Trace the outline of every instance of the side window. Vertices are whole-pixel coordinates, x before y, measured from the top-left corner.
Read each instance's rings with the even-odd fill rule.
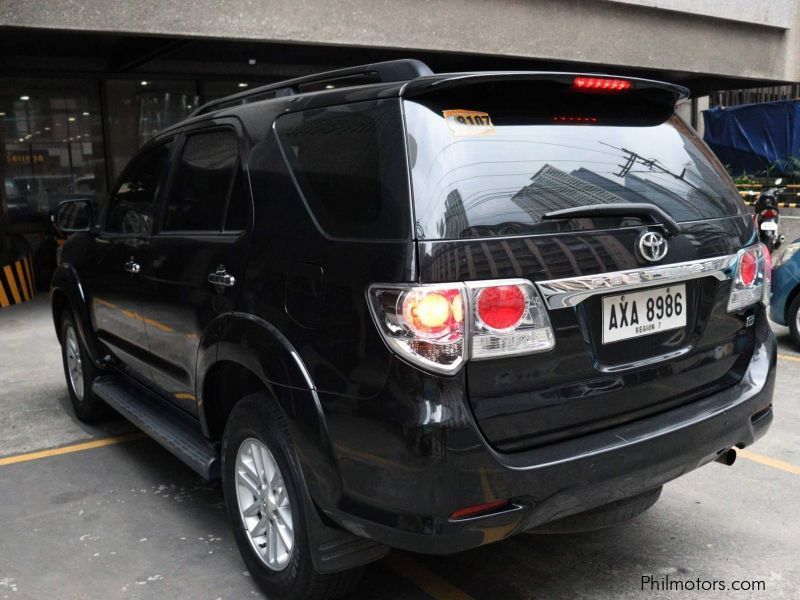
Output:
[[[332,236],[348,238],[405,239],[410,236],[410,213],[405,146],[399,101],[385,100],[376,102],[363,102],[287,114],[278,118],[276,127],[286,158],[310,209],[323,230]]]
[[[136,234],[149,235],[152,230],[154,203],[160,187],[164,182],[169,163],[173,142],[170,141],[153,148],[136,159],[131,168],[127,170],[110,201],[106,226],[106,231],[114,233]]]
[[[223,226],[223,219],[228,199],[236,182],[241,180],[236,174],[240,171],[238,141],[234,132],[230,130],[219,130],[194,134],[187,137],[181,157],[177,164],[167,203],[162,231],[220,231]]]

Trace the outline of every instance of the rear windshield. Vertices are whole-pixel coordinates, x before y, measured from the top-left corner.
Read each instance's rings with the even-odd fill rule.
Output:
[[[432,98],[405,102],[417,234],[420,239],[447,239],[537,233],[564,230],[566,224],[541,220],[550,211],[586,205],[632,202],[657,204],[677,221],[692,221],[740,214],[742,204],[726,172],[713,155],[678,117],[672,116],[671,101],[657,98],[616,98],[590,94],[570,95],[561,88],[527,90],[496,85],[489,88],[445,94]]]

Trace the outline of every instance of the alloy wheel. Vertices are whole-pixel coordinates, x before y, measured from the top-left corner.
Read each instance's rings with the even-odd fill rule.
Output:
[[[252,547],[263,563],[271,570],[281,571],[289,564],[294,548],[294,531],[291,507],[284,479],[277,462],[268,447],[256,438],[248,438],[242,442],[237,453],[235,469],[237,502],[241,520]]]
[[[66,359],[71,387],[79,401],[83,401],[84,393],[84,384],[83,369],[79,344],[74,326],[70,324],[66,327],[65,346]]]

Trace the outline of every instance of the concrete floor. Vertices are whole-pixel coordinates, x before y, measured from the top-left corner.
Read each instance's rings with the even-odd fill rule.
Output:
[[[666,486],[661,500],[648,512],[626,524],[599,532],[562,536],[523,536],[450,557],[431,557],[395,552],[386,560],[370,566],[356,599],[459,598],[463,599],[584,598],[800,598],[800,526],[796,520],[800,494],[800,409],[795,378],[800,378],[800,354],[783,329],[777,327],[781,354],[775,402],[775,421],[769,434],[731,468],[712,464]],[[261,598],[234,546],[218,485],[208,485],[148,438],[0,467],[0,599],[159,599],[163,598],[224,599]],[[119,419],[94,429],[72,418],[46,296],[29,303],[0,311],[0,457],[104,438],[133,430]],[[644,574],[686,580],[761,580],[767,590],[743,592],[642,592],[641,579]]]

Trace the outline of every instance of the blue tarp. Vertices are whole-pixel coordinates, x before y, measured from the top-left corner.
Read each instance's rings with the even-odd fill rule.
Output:
[[[771,176],[788,175],[800,168],[800,101],[793,100],[744,105],[727,108],[716,107],[703,112],[705,123],[704,139],[733,176],[745,174],[755,175],[767,174]],[[792,157],[799,161],[793,164]]]

